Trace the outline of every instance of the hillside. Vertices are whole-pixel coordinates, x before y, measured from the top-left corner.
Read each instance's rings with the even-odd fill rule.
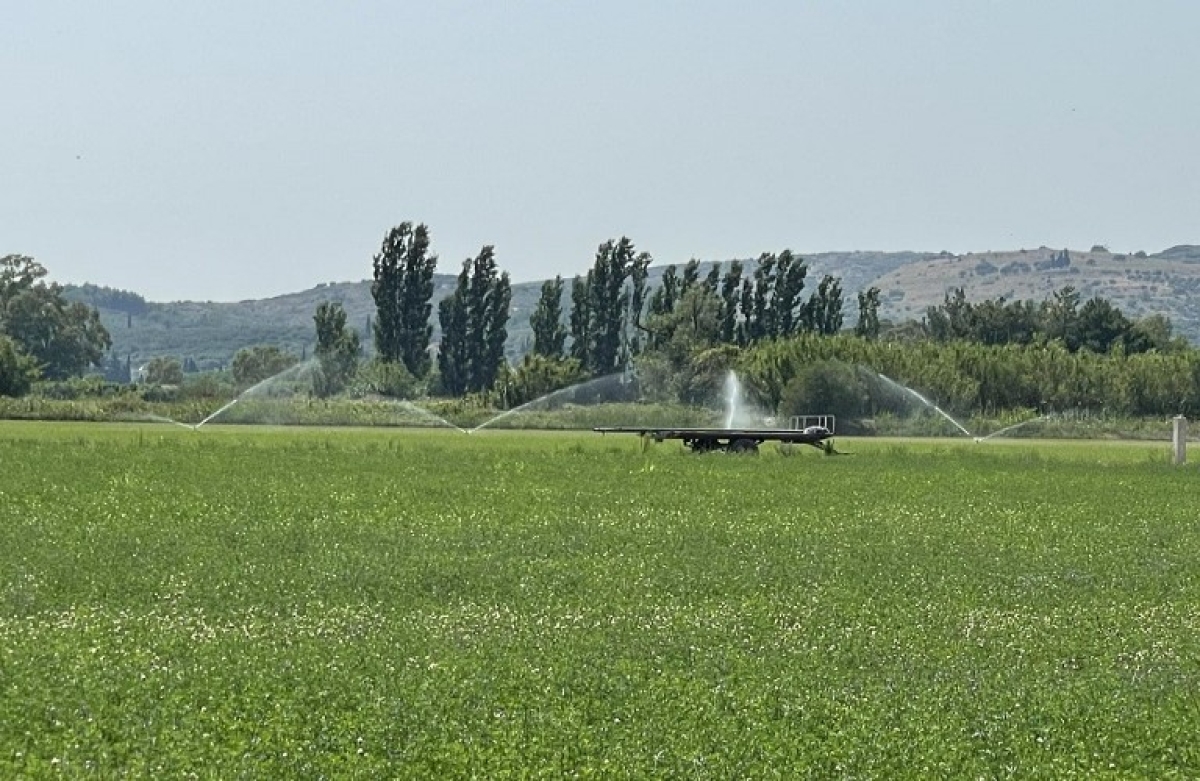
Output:
[[[896,321],[921,318],[927,306],[941,302],[947,290],[962,286],[972,300],[997,297],[1042,300],[1067,284],[1076,287],[1086,299],[1096,295],[1111,299],[1132,318],[1161,313],[1171,319],[1178,333],[1200,343],[1200,246],[1181,245],[1153,255],[1122,255],[1101,251],[1069,251],[1065,264],[1059,251],[1047,248],[959,255],[910,252],[845,252],[808,255],[810,285],[827,272],[843,279],[847,325],[856,318],[856,293],[874,284],[883,291],[881,316]],[[314,339],[312,315],[320,302],[341,301],[351,323],[369,348],[368,320],[374,313],[369,281],[324,284],[308,290],[264,299],[227,303],[202,302],[138,303],[102,295],[90,286],[69,288],[68,296],[96,305],[113,338],[115,354],[130,357],[135,365],[159,355],[190,358],[202,369],[227,365],[239,348],[259,344],[274,344],[299,354],[311,352]],[[514,284],[508,347],[510,358],[524,353],[531,337],[527,321],[540,293],[541,281]],[[435,277],[434,322],[437,302],[453,290],[455,278],[449,274]],[[665,265],[651,268],[650,283],[655,285]]]
[[[1043,247],[1033,250],[944,255],[923,262],[905,265],[879,277],[875,283],[883,292],[888,316],[897,319],[919,319],[929,304],[939,302],[947,289],[963,286],[971,300],[1004,296],[1007,300],[1043,300],[1068,284],[1080,291],[1084,300],[1097,296],[1112,300],[1132,319],[1160,313],[1170,318],[1177,331],[1196,343],[1200,330],[1200,247],[1176,247],[1155,255],[1122,255],[1105,251],[1069,252],[1065,260],[1059,251]]]

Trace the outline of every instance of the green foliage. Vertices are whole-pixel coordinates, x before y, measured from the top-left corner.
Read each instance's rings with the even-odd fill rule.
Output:
[[[542,284],[540,296],[534,310],[530,316],[530,327],[533,332],[533,340],[532,353],[551,359],[562,359],[567,335],[567,329],[563,321],[562,302],[564,291],[564,283],[561,276],[556,276],[551,280],[547,280]]]
[[[854,366],[835,360],[824,360],[807,365],[787,383],[783,390],[778,408],[779,416],[787,418],[804,415],[836,415],[839,433],[854,433],[855,422],[868,413],[870,401],[868,389],[861,372]]]
[[[0,333],[0,396],[20,397],[26,394],[39,374],[36,360],[24,353],[15,341],[4,333]]]
[[[1086,301],[1080,309],[1078,317],[1079,340],[1081,348],[1097,353],[1105,353],[1118,344],[1124,345],[1126,336],[1131,330],[1132,324],[1117,307],[1107,300],[1099,297],[1095,297]]]
[[[439,381],[443,392],[455,396],[489,391],[495,384],[497,373],[504,364],[504,347],[511,295],[511,287],[507,272],[498,273],[492,246],[484,246],[476,258],[464,261],[455,292],[439,304],[439,320],[443,331],[438,356]]]
[[[72,378],[65,380],[37,382],[32,389],[32,393],[40,399],[63,400],[75,400],[93,398],[111,398],[127,394],[129,390],[124,384],[110,382],[95,376]]]
[[[130,357],[127,356],[123,359],[114,352],[110,352],[109,356],[104,365],[104,378],[108,381],[116,383],[122,383],[129,384],[132,380],[132,369]]]
[[[1065,286],[1039,304],[1027,301],[1007,301],[1003,298],[975,303],[968,300],[962,287],[947,294],[942,305],[928,308],[924,323],[928,334],[937,341],[966,340],[990,345],[1029,344],[1039,340],[1057,340],[1072,352],[1083,349],[1096,353],[1107,353],[1117,348],[1129,352],[1181,350],[1186,345],[1173,338],[1171,322],[1159,314],[1136,322],[1130,320],[1109,300],[1097,296],[1080,305],[1081,296],[1073,286]]]
[[[130,291],[86,283],[80,286],[69,285],[63,286],[63,296],[69,300],[81,302],[97,309],[108,309],[132,316],[145,314],[150,307],[141,295]]]
[[[180,391],[181,398],[188,400],[212,400],[227,399],[237,395],[239,387],[244,388],[234,380],[229,372],[213,371],[208,371],[189,374],[185,373],[184,378]]]
[[[411,222],[405,222],[387,232],[378,254],[373,257],[373,282],[371,291],[376,307],[374,330],[376,352],[386,361],[400,361],[413,376],[423,378],[431,368],[428,350],[433,330],[430,320],[437,256],[430,253],[430,239],[428,229],[423,223],[414,227]]]
[[[100,365],[104,355],[111,345],[111,339],[95,309],[82,303],[66,300],[61,285],[44,283],[46,269],[28,256],[8,255],[0,259],[0,332],[7,334],[38,364],[41,374],[50,379],[61,379],[80,374],[91,367]]]
[[[340,393],[354,376],[360,356],[360,346],[358,334],[346,326],[346,314],[340,303],[325,302],[318,307],[314,317],[317,339],[315,355],[319,362],[319,369],[314,380],[314,393],[323,398]]]
[[[840,332],[843,322],[843,301],[840,281],[831,275],[824,275],[817,289],[805,304],[801,317],[805,329],[824,336],[831,336]]]
[[[530,353],[525,355],[520,364],[512,369],[507,369],[499,384],[501,396],[500,403],[501,408],[511,408],[520,406],[557,390],[571,386],[587,378],[577,359],[569,358],[552,358],[536,353]]]
[[[992,413],[1008,409],[1034,409],[1049,413],[1075,409],[1105,410],[1115,414],[1133,416],[1200,415],[1200,351],[1128,354],[1121,350],[1102,355],[1083,350],[1072,354],[1059,342],[1024,345],[987,345],[958,341],[943,344],[931,342],[903,343],[872,341],[846,335],[829,338],[808,335],[761,345],[747,352],[738,367],[773,406],[778,404],[788,383],[808,366],[824,360],[836,360],[880,373],[917,390],[946,409]]]
[[[671,312],[651,316],[647,325],[654,347],[637,358],[637,369],[642,391],[650,399],[696,403],[708,397],[712,390],[708,374],[696,359],[718,343],[721,329],[721,299],[704,285],[691,285]]]
[[[729,268],[721,282],[720,293],[722,302],[721,315],[720,342],[727,344],[735,344],[738,337],[738,331],[739,291],[741,286],[743,267],[741,261],[731,261]]]
[[[298,357],[273,345],[257,345],[240,350],[235,354],[232,364],[233,377],[238,386],[245,388],[252,386],[281,372],[300,362]]]
[[[176,358],[160,356],[150,360],[144,368],[144,381],[150,385],[180,385],[183,381],[182,363]]]
[[[868,339],[875,339],[879,337],[880,331],[879,311],[880,301],[880,288],[872,286],[867,290],[858,293],[859,317],[854,329],[854,335]]]
[[[1200,726],[1193,688],[1200,646],[1194,630],[1200,583],[1194,508],[1162,497],[1186,495],[1196,474],[1166,466],[1160,447],[854,443],[852,458],[825,458],[813,451],[748,459],[682,454],[677,446],[595,435],[430,432],[188,431],[174,427],[9,425],[0,453],[0,646],[6,650],[0,725],[0,777],[518,777],[711,777],[1188,777],[1200,761],[1193,738]]]
[[[609,240],[598,248],[593,266],[584,279],[576,278],[572,290],[571,334],[573,339],[571,355],[579,360],[585,369],[595,376],[603,376],[620,370],[640,349],[640,338],[636,333],[636,324],[640,319],[645,303],[647,270],[652,259],[647,253],[637,253],[633,244],[627,237],[615,241]]]
[[[408,372],[402,363],[383,361],[377,357],[358,368],[350,389],[351,396],[378,395],[399,399],[413,398],[421,392],[421,383]]]

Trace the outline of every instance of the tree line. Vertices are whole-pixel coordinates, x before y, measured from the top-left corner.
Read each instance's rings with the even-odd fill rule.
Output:
[[[800,333],[836,334],[843,326],[843,295],[839,279],[826,275],[808,297],[803,296],[808,265],[790,250],[760,255],[751,273],[740,261],[710,264],[702,277],[702,264],[694,259],[681,268],[667,266],[660,284],[651,292],[648,282],[652,258],[626,237],[601,243],[587,272],[566,283],[560,275],[545,282],[531,316],[532,348],[519,364],[510,367],[503,355],[512,293],[509,275],[499,270],[493,245],[485,245],[476,257],[464,260],[453,293],[441,301],[437,312],[441,340],[431,345],[433,276],[437,263],[427,225],[406,222],[388,231],[373,261],[372,295],[378,310],[372,326],[377,365],[371,369],[381,393],[422,384],[432,395],[492,394],[503,406],[515,405],[581,379],[654,368],[656,359],[677,372],[692,353],[724,345],[739,349]],[[348,384],[354,361],[332,358],[360,349],[356,342],[318,339],[317,357],[330,380],[322,385],[323,392],[335,392]],[[878,289],[860,295],[860,326],[874,336],[878,329]],[[318,332],[322,331],[329,312],[318,313]],[[688,393],[673,394],[686,402]]]
[[[710,400],[728,368],[740,369],[774,409],[816,404],[814,388],[836,388],[852,408],[863,395],[863,366],[915,384],[944,404],[968,410],[1091,407],[1144,415],[1200,409],[1200,372],[1192,371],[1197,354],[1160,315],[1133,321],[1103,297],[1084,300],[1075,288],[1065,287],[1045,301],[969,300],[963,289],[952,290],[918,322],[894,324],[879,319],[880,289],[858,292],[856,325],[845,329],[846,298],[839,279],[827,274],[810,286],[807,263],[790,250],[762,253],[754,262],[702,263],[696,260],[663,268],[658,283],[650,285],[651,256],[625,237],[601,243],[588,270],[568,281],[559,275],[544,282],[529,321],[533,336],[527,353],[513,366],[504,353],[513,290],[491,244],[462,261],[453,292],[432,307],[437,260],[428,225],[404,222],[388,231],[372,261],[371,293],[377,310],[368,327],[376,356],[364,364],[362,343],[339,303],[323,302],[314,313],[314,394],[327,397],[348,391],[398,396],[478,397],[480,402],[510,408],[576,382],[620,372],[635,376],[641,398],[689,403]],[[101,366],[110,342],[95,309],[64,299],[63,288],[45,281],[45,269],[28,257],[11,255],[0,260],[0,394],[21,395],[38,379],[62,379]],[[239,350],[232,364],[233,380],[243,389],[306,360],[267,344]],[[175,359],[157,358],[147,364],[145,382],[167,384],[183,382],[182,368]],[[434,316],[440,328],[440,340],[433,344]],[[874,401],[855,407],[869,415]]]

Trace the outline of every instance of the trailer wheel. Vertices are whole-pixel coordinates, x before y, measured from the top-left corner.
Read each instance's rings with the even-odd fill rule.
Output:
[[[732,453],[737,453],[758,454],[758,444],[755,440],[746,438],[732,440],[728,447],[728,451]]]

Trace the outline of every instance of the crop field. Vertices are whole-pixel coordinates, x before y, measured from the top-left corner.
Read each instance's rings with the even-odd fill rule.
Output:
[[[765,448],[759,457],[688,453],[670,442],[642,449],[638,438],[592,434],[208,427],[196,432],[166,425],[0,423],[0,777],[288,777],[1079,778],[1200,776],[1200,511],[1197,468],[1169,466],[1166,444],[837,440],[846,457]]]

